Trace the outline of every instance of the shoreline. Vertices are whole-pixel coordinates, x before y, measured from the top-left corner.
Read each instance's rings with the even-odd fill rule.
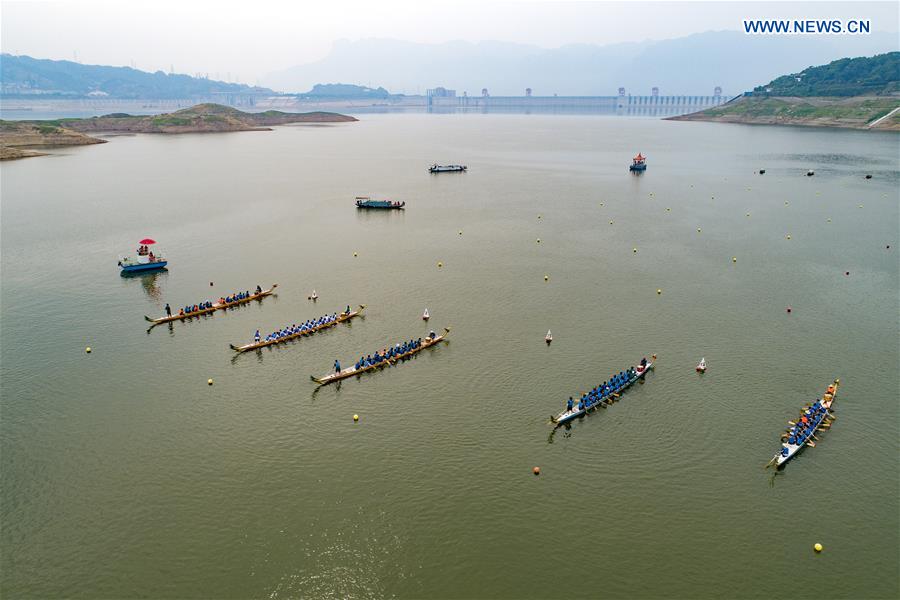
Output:
[[[331,112],[286,113],[272,110],[259,113],[248,113],[232,108],[215,104],[202,104],[173,113],[135,116],[123,113],[115,113],[99,117],[20,121],[0,121],[0,161],[46,155],[26,148],[33,147],[50,148],[66,146],[108,143],[108,140],[87,135],[144,134],[216,133],[254,131],[272,131],[271,126],[298,123],[338,123],[359,121],[355,117]]]
[[[811,127],[868,131],[900,131],[900,98],[892,96],[834,98],[830,97],[742,97],[721,106],[693,113],[665,118],[671,121],[695,121],[739,124]]]

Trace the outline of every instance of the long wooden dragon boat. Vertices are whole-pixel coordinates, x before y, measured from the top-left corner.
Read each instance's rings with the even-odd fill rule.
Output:
[[[358,369],[354,366],[343,369],[339,372],[335,372],[318,378],[311,376],[311,380],[321,386],[370,371],[374,371],[385,367],[393,365],[425,349],[436,345],[447,337],[450,331],[450,327],[444,327],[444,333],[433,338],[425,338],[421,345],[404,353],[379,362],[361,367]]]
[[[815,434],[830,427],[831,422],[834,418],[831,409],[840,383],[840,379],[835,379],[833,384],[829,385],[823,397],[810,405],[803,408],[796,422],[789,421],[790,428],[782,435],[783,442],[782,447],[765,467],[773,466],[777,469],[781,467],[807,445],[815,447]]]
[[[626,389],[645,377],[646,373],[654,367],[654,361],[649,361],[638,365],[633,372],[629,371],[620,378],[613,378],[613,384],[606,390],[595,396],[584,397],[576,404],[557,415],[550,417],[552,423],[558,426],[583,415],[599,406],[604,408],[622,393]],[[656,354],[651,357],[655,360]]]
[[[230,302],[220,303],[213,303],[211,307],[197,310],[182,314],[178,314],[156,318],[152,318],[145,315],[145,319],[152,323],[151,328],[156,325],[171,322],[178,320],[185,320],[202,315],[248,303],[254,300],[259,300],[274,293],[273,292],[278,285],[276,282],[270,289],[262,290],[259,294],[255,293],[243,299]]]
[[[258,349],[269,346],[282,343],[305,336],[312,335],[319,331],[335,326],[340,323],[348,321],[357,316],[365,309],[365,305],[359,305],[358,309],[353,311],[340,313],[334,321],[330,321],[299,332],[275,339],[266,341],[254,342],[239,346],[229,344],[230,348],[235,351],[240,353]]]

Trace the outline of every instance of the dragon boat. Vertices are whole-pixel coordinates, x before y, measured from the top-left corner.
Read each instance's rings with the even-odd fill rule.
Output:
[[[178,320],[184,320],[237,306],[248,303],[254,300],[260,300],[265,297],[273,294],[278,285],[273,283],[271,288],[266,290],[262,290],[258,293],[252,294],[242,299],[229,302],[219,303],[214,303],[207,308],[203,308],[193,311],[155,318],[150,317],[145,315],[145,319],[152,323],[151,328],[157,325]]]
[[[355,365],[327,375],[318,378],[311,375],[310,379],[320,386],[361,374],[365,372],[373,371],[396,364],[427,348],[434,346],[444,340],[450,331],[450,327],[445,327],[443,334],[432,337],[426,337],[420,345],[401,354],[388,358],[384,358],[373,363],[362,366],[358,368]]]
[[[282,343],[305,336],[309,336],[314,334],[321,330],[333,327],[340,323],[348,321],[357,316],[365,309],[365,305],[359,305],[359,309],[352,311],[345,311],[337,315],[336,320],[328,321],[301,331],[274,339],[253,342],[239,346],[233,344],[229,344],[230,348],[239,353],[250,351],[273,345]]]
[[[598,407],[606,407],[625,390],[644,377],[649,370],[653,369],[654,362],[642,360],[640,364],[633,369],[629,369],[618,376],[611,378],[611,383],[603,387],[599,394],[595,395],[587,394],[582,396],[582,400],[555,416],[551,416],[551,422],[558,426],[584,415],[589,411]],[[653,355],[653,361],[657,357]]]
[[[829,428],[835,417],[831,411],[840,382],[838,378],[828,387],[822,398],[802,409],[796,422],[789,421],[790,428],[782,435],[783,442],[780,450],[765,467],[773,466],[777,469],[781,467],[798,453],[805,445],[815,447],[816,433]]]

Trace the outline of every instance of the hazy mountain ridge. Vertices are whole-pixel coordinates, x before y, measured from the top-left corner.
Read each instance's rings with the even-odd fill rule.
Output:
[[[753,93],[763,93],[775,96],[835,96],[886,95],[897,93],[900,89],[900,52],[891,52],[871,57],[845,58],[824,65],[810,67],[799,73],[784,75],[775,79],[766,85],[756,87]]]
[[[273,93],[265,88],[256,88],[242,84],[229,83],[177,74],[167,74],[160,71],[151,73],[131,68],[96,65],[86,65],[74,62],[32,58],[24,55],[18,56],[4,53],[0,58],[0,91],[4,97],[77,97],[94,96],[122,99],[136,98],[161,99],[198,97],[224,93]]]
[[[527,86],[537,95],[615,95],[619,85],[634,95],[647,95],[653,86],[659,86],[661,94],[712,94],[714,86],[721,86],[726,94],[737,94],[780,75],[849,56],[870,55],[898,50],[897,36],[888,33],[863,36],[754,36],[732,31],[703,32],[676,39],[604,45],[576,44],[547,49],[529,45],[490,41],[475,43],[458,41],[429,44],[380,39],[336,42],[330,54],[322,60],[266,75],[262,81],[271,88],[288,91],[307,89],[322,81],[341,81],[384,87],[394,93],[424,93],[426,88],[441,86],[476,96],[486,87],[492,95],[522,95]]]

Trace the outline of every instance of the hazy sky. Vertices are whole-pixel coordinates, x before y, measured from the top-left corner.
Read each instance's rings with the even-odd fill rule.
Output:
[[[0,0],[0,47],[5,52],[93,64],[132,65],[142,70],[188,73],[209,73],[211,77],[252,83],[269,72],[324,58],[335,40],[379,37],[430,43],[495,40],[554,47],[576,43],[604,44],[651,39],[666,39],[709,30],[739,30],[742,18],[871,18],[874,31],[898,31],[898,2],[777,2],[611,2],[452,0],[437,1],[373,0],[361,1],[189,0],[70,0],[66,1]]]

